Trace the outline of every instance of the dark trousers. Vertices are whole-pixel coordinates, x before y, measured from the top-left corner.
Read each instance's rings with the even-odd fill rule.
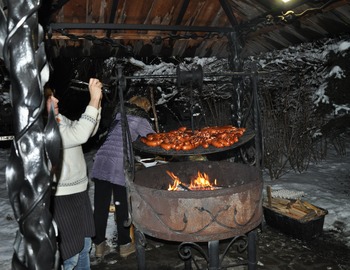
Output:
[[[118,201],[120,205],[116,205],[116,218],[118,238],[118,245],[123,245],[131,242],[130,233],[130,227],[125,227],[124,224],[128,217],[127,195],[125,186],[116,185],[104,180],[94,179],[95,186],[94,201],[94,218],[96,233],[95,237],[93,238],[93,242],[97,245],[103,242],[106,238],[106,231],[111,200],[113,191],[113,202]]]

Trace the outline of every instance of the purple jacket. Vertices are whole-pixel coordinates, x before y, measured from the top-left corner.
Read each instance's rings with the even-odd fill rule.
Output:
[[[91,178],[96,178],[100,180],[105,180],[110,182],[114,184],[125,186],[125,180],[123,164],[123,152],[122,131],[121,127],[120,114],[118,113],[114,119],[119,120],[109,133],[106,140],[97,152],[94,160],[93,167],[91,173]],[[155,133],[149,121],[144,117],[127,114],[127,118],[132,140],[134,141],[140,136],[145,136],[150,133]]]

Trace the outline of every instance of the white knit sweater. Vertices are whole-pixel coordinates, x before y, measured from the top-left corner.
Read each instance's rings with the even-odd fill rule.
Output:
[[[87,169],[82,147],[83,144],[92,136],[97,132],[101,116],[101,110],[91,106],[87,106],[85,112],[81,115],[80,120],[72,121],[60,114],[58,115],[59,129],[61,135],[63,151],[62,152],[62,167],[56,189],[53,194],[56,196],[68,195],[81,192],[87,190],[88,182]]]

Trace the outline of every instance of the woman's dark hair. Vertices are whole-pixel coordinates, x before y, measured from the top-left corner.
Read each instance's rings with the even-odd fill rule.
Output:
[[[55,90],[52,88],[48,86],[45,86],[44,89],[44,102],[45,108],[43,112],[44,121],[46,122],[48,117],[48,112],[46,108],[46,104],[48,99],[53,95],[55,94]]]
[[[48,86],[45,86],[44,91],[44,93],[45,103],[49,97],[55,94],[55,90]]]

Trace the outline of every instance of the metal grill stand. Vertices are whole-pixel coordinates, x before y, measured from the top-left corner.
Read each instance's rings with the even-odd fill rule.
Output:
[[[232,239],[225,249],[224,253],[220,254],[219,249],[220,240],[215,240],[207,242],[208,249],[207,253],[201,246],[193,242],[183,242],[179,244],[178,249],[179,256],[184,262],[184,269],[189,270],[193,269],[192,263],[199,269],[199,264],[194,257],[192,250],[194,249],[198,251],[202,256],[206,262],[207,265],[205,269],[213,270],[226,269],[247,264],[249,270],[253,270],[257,269],[256,249],[257,229],[247,232],[247,234],[236,236]],[[135,234],[136,253],[139,270],[147,270],[145,250],[147,244],[147,240],[143,232],[136,229]],[[224,259],[230,249],[236,247],[240,252],[247,251],[247,260],[242,262],[228,265],[224,264]]]
[[[217,162],[211,161],[193,162],[174,162],[147,168],[136,172],[134,182],[129,183],[129,190],[132,203],[131,215],[135,229],[135,235],[138,265],[139,269],[146,269],[145,249],[147,242],[145,235],[168,241],[179,242],[178,251],[180,258],[184,261],[185,269],[192,269],[193,264],[199,269],[198,263],[193,255],[194,250],[206,261],[206,269],[222,269],[242,265],[248,265],[249,270],[256,270],[256,229],[261,223],[263,214],[262,209],[262,177],[260,171],[251,166],[223,161]],[[210,179],[219,179],[224,188],[215,190],[193,191],[170,191],[161,189],[162,186],[167,185],[167,180],[163,176],[167,170],[177,173],[181,180],[197,171],[206,172]],[[247,251],[247,260],[229,266],[223,258],[234,248],[240,252]],[[219,244],[221,240],[230,241],[222,254],[219,253]],[[196,243],[207,243],[207,248],[203,249],[203,246]]]
[[[201,253],[207,262],[207,270],[222,269],[222,261],[230,247],[234,246],[240,239],[245,239],[244,249],[248,248],[248,257],[247,262],[249,270],[256,270],[256,229],[262,221],[262,176],[260,170],[247,165],[224,162],[209,162],[197,163],[193,166],[194,162],[190,162],[191,166],[177,162],[155,167],[169,166],[170,171],[193,174],[193,168],[213,175],[212,179],[222,179],[227,188],[211,191],[202,195],[202,191],[180,193],[163,190],[159,190],[159,184],[163,185],[161,175],[154,174],[153,168],[142,170],[142,177],[138,180],[135,171],[132,141],[123,105],[123,91],[126,87],[125,78],[122,74],[122,67],[119,67],[117,72],[118,80],[118,90],[121,106],[123,143],[124,147],[124,165],[128,195],[130,218],[125,224],[129,225],[133,222],[135,229],[136,249],[138,268],[142,270],[146,268],[145,252],[146,240],[145,234],[158,238],[171,241],[181,242],[178,248],[179,254],[185,263],[185,269],[192,269],[192,262],[194,262],[191,251],[194,248]],[[219,240],[230,238],[234,236],[223,255],[219,256]],[[195,241],[208,243],[208,254],[198,245]],[[147,186],[137,184],[141,178],[148,180]],[[235,174],[234,183],[229,183]],[[173,209],[171,216],[166,212]],[[171,206],[176,205],[176,209]]]

